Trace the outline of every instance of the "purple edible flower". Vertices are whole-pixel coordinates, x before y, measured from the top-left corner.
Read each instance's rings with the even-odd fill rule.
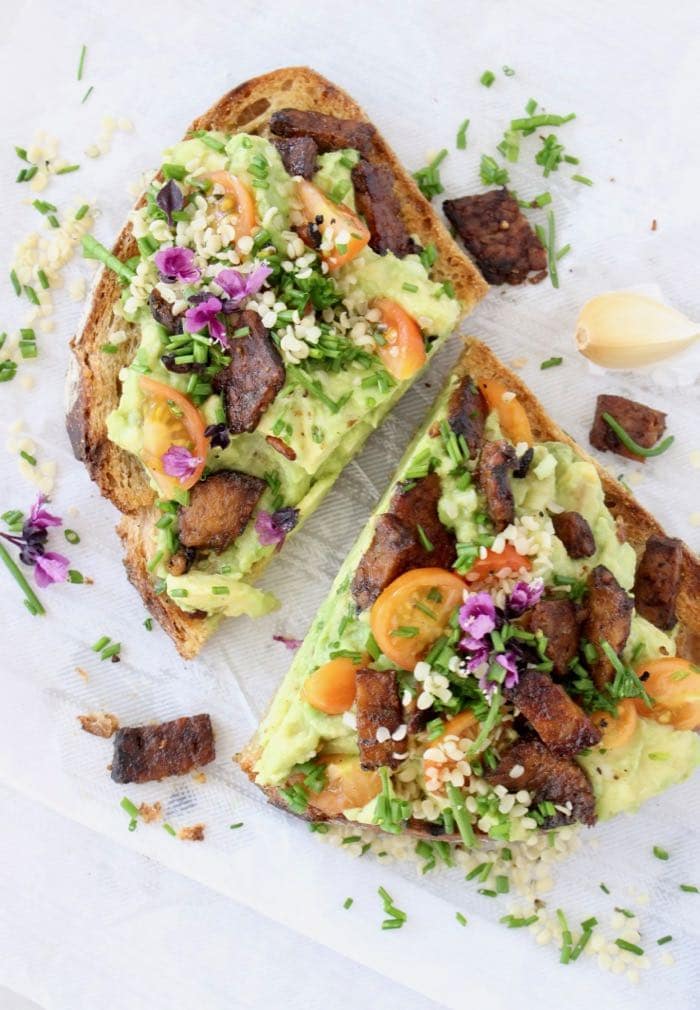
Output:
[[[206,328],[211,338],[220,342],[223,346],[228,347],[225,326],[217,316],[222,307],[222,303],[218,298],[211,296],[186,311],[183,327],[186,332],[197,333]]]
[[[228,312],[235,311],[244,299],[257,293],[262,287],[267,278],[272,272],[272,268],[264,262],[248,274],[232,269],[224,269],[216,275],[215,280],[228,297],[223,310]]]
[[[272,637],[274,641],[284,644],[288,650],[293,651],[299,648],[302,644],[303,640],[298,639],[282,635],[273,635]]]
[[[531,583],[527,583],[522,581],[518,581],[513,588],[511,592],[506,606],[506,610],[509,617],[514,617],[519,616],[539,602],[544,589],[544,583],[542,579],[536,579]]]
[[[475,673],[482,664],[487,663],[490,655],[490,646],[485,643],[477,643],[478,647],[472,651],[472,654],[466,662],[466,670],[470,673]],[[461,647],[464,644],[460,643]]]
[[[62,519],[48,512],[42,507],[48,500],[47,496],[41,494],[30,510],[29,520],[25,523],[25,529],[29,526],[39,530],[43,530],[49,527],[62,525]]]
[[[154,260],[163,280],[168,283],[180,282],[193,283],[197,282],[201,276],[201,272],[195,264],[193,251],[184,247],[176,246],[161,250],[154,255]]]
[[[506,676],[504,680],[504,686],[507,688],[513,688],[518,682],[519,676],[519,672],[517,664],[517,658],[515,654],[509,650],[496,656],[495,660],[506,672]]]
[[[464,649],[479,649],[484,638],[496,628],[496,610],[495,605],[489,593],[485,592],[481,592],[470,595],[460,609],[459,616],[459,625],[466,634],[462,644]]]
[[[172,444],[161,457],[164,473],[169,476],[180,478],[180,483],[184,484],[195,472],[202,462],[201,458],[195,456],[185,447]]]
[[[295,527],[298,520],[299,510],[292,507],[284,507],[272,513],[262,510],[258,513],[255,523],[255,528],[260,544],[264,546],[276,545],[277,550],[280,550],[288,533]]]
[[[171,228],[173,227],[173,213],[182,210],[184,203],[184,199],[182,191],[175,181],[171,179],[161,188],[156,198],[156,203],[160,209],[164,212]]]
[[[205,429],[204,435],[210,439],[210,445],[217,448],[226,449],[230,443],[230,434],[225,423],[209,424]]]
[[[39,588],[44,588],[49,585],[67,581],[69,561],[65,556],[55,552],[45,552],[37,557],[34,564],[35,568],[35,579]]]

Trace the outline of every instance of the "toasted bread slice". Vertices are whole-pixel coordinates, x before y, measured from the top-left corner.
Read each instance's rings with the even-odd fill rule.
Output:
[[[167,598],[155,596],[146,567],[146,538],[150,527],[148,512],[156,497],[137,459],[107,439],[106,419],[120,399],[119,371],[131,361],[140,339],[139,327],[114,318],[112,310],[122,291],[116,274],[103,267],[97,275],[81,327],[71,344],[73,353],[69,369],[67,395],[67,428],[76,457],[82,460],[103,494],[125,515],[118,529],[126,551],[125,563],[129,577],[186,659],[195,655],[218,621],[214,617],[201,620],[186,614]],[[269,135],[269,120],[274,111],[286,107],[322,112],[332,116],[368,122],[365,112],[342,90],[306,66],[280,69],[247,81],[224,96],[192,124],[187,132],[204,129]],[[380,134],[374,140],[375,161],[389,165],[396,179],[395,187],[408,231],[417,235],[423,245],[434,243],[439,254],[433,273],[436,280],[451,283],[467,315],[489,288],[470,260],[459,249],[444,226]],[[137,248],[128,223],[119,234],[112,252],[123,261],[136,254]],[[127,338],[114,354],[103,354],[100,349],[116,330],[126,330]]]
[[[647,540],[651,535],[664,533],[661,526],[636,500],[630,492],[550,418],[541,404],[520,378],[499,361],[484,344],[470,337],[453,373],[459,377],[470,375],[477,385],[484,380],[495,379],[515,394],[527,413],[535,441],[559,441],[573,448],[579,457],[593,464],[600,476],[606,503],[626,539],[634,548],[638,558],[642,555]],[[679,628],[677,639],[678,655],[696,662],[700,659],[700,559],[683,544],[682,574],[677,605]],[[262,752],[260,728],[237,758],[239,765],[251,781],[255,782],[255,769]],[[413,456],[415,442],[411,443],[401,462],[385,497],[377,506],[375,515],[385,510],[391,490]],[[307,820],[333,820],[346,825],[350,823],[341,816],[332,819],[313,807],[313,794],[303,816]],[[271,803],[289,812],[289,807],[275,786],[260,786]],[[343,581],[352,578],[353,570],[346,562],[338,574],[331,595]],[[410,822],[407,833],[422,835],[428,833],[422,822]],[[371,522],[360,537],[361,551],[368,545],[372,527]],[[460,835],[446,836],[441,838],[458,841]],[[351,556],[357,555],[355,546]],[[419,435],[425,430],[425,424],[420,430]]]

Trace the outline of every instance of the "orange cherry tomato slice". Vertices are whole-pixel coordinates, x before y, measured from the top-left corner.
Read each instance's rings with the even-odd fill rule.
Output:
[[[636,666],[636,674],[641,677],[646,674],[643,681],[645,689],[654,701],[653,707],[649,709],[642,699],[634,699],[638,714],[655,720],[663,724],[672,725],[677,729],[691,730],[700,728],[700,667],[685,659],[670,657],[663,657],[658,659],[643,661]]]
[[[377,298],[371,305],[381,313],[381,322],[387,327],[383,335],[386,343],[378,348],[378,354],[389,374],[399,381],[407,380],[423,367],[427,359],[427,355],[421,330],[415,320],[397,303],[387,298]]]
[[[441,568],[431,567],[412,570],[401,575],[385,588],[373,605],[370,614],[371,630],[381,651],[401,669],[411,671],[444,631],[451,616],[462,601],[465,584],[461,578],[454,573]]]
[[[304,212],[309,222],[315,222],[322,237],[320,253],[331,272],[338,269],[358,256],[367,245],[370,238],[369,230],[359,217],[342,203],[336,204],[314,184],[304,179],[298,179],[297,185]]]
[[[339,657],[326,663],[314,671],[303,684],[302,697],[313,707],[329,715],[339,715],[349,710],[354,702],[355,694],[355,674],[359,667],[347,658]]]
[[[251,235],[256,224],[256,207],[254,197],[249,187],[237,177],[226,171],[216,171],[209,174],[208,178],[214,183],[222,187],[227,195],[222,203],[222,209],[236,212],[235,229],[235,239]]]
[[[455,767],[457,762],[450,757],[445,761],[432,761],[429,755],[431,748],[438,747],[447,736],[455,736],[461,739],[466,736],[473,740],[477,737],[480,724],[471,710],[466,709],[447,721],[440,736],[430,742],[425,749],[423,760],[424,772],[427,778],[439,774],[441,770],[452,771]]]
[[[608,712],[603,710],[594,712],[591,716],[591,720],[602,731],[602,737],[599,746],[609,750],[618,748],[627,744],[634,734],[638,721],[637,709],[632,699],[624,699],[617,703],[618,717],[614,717]]]
[[[490,409],[497,411],[500,425],[504,435],[514,443],[524,442],[530,445],[533,441],[533,435],[529,419],[523,406],[516,397],[504,400],[504,394],[508,393],[507,387],[495,379],[479,381],[479,387]]]
[[[187,396],[167,385],[144,375],[139,378],[139,384],[144,397],[144,411],[142,460],[153,476],[163,496],[169,498],[176,497],[178,491],[187,490],[199,480],[204,469],[209,443],[204,433],[205,427],[201,414]],[[172,477],[164,472],[162,457],[172,445],[185,447],[199,462],[193,473],[185,478]]]
[[[514,574],[523,569],[530,570],[532,563],[528,557],[520,555],[512,544],[507,544],[501,554],[489,549],[484,558],[479,557],[464,577],[469,581],[481,581],[496,576],[507,568],[510,574]]]
[[[355,756],[335,755],[320,759],[326,764],[327,773],[327,784],[319,794],[310,793],[309,804],[329,817],[337,816],[347,809],[362,807],[381,792],[382,786],[379,774],[375,771],[366,771],[361,768],[359,758]]]

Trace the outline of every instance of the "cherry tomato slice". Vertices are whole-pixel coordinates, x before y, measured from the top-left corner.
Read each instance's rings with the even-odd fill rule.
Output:
[[[387,298],[377,298],[371,305],[381,313],[381,321],[387,327],[383,335],[386,343],[378,348],[378,354],[386,369],[392,377],[400,381],[407,380],[423,367],[427,359],[427,355],[421,330],[415,320],[397,303]]]
[[[514,443],[524,442],[531,445],[533,441],[533,434],[529,420],[524,408],[517,398],[504,399],[504,394],[508,393],[507,387],[495,379],[479,381],[479,387],[490,409],[497,411],[501,428],[504,435]]]
[[[654,700],[654,707],[649,709],[642,699],[635,699],[635,705],[639,715],[651,718],[663,724],[672,725],[677,729],[691,730],[700,728],[700,667],[685,659],[670,657],[663,657],[658,659],[643,661],[636,666],[637,676],[649,675],[644,677],[644,686],[647,692]]]
[[[339,715],[350,709],[355,697],[355,674],[359,667],[347,658],[339,657],[326,663],[314,671],[303,684],[302,693],[303,699],[318,710],[330,715]]]
[[[368,244],[371,232],[357,215],[342,203],[336,204],[325,194],[312,183],[301,178],[297,182],[299,196],[306,216],[309,222],[315,222],[322,237],[320,252],[329,269],[334,271],[354,259]]]
[[[205,427],[201,414],[187,396],[167,385],[144,375],[139,378],[139,384],[145,400],[144,411],[142,460],[153,476],[163,496],[173,499],[178,491],[187,490],[199,480],[204,469],[209,443],[204,433]],[[162,458],[164,453],[173,445],[186,447],[199,462],[193,473],[185,478],[172,477],[164,472]]]
[[[592,713],[591,720],[602,731],[602,737],[599,745],[607,750],[618,748],[625,745],[632,737],[638,724],[638,712],[632,699],[624,699],[617,703],[618,715],[616,719],[609,712],[602,710]],[[645,711],[649,712],[645,705]]]
[[[521,556],[512,544],[507,544],[501,554],[488,549],[485,558],[479,557],[465,576],[468,581],[472,582],[485,580],[492,577],[496,577],[499,572],[508,569],[510,574],[514,574],[523,569],[530,570],[532,561],[526,556]]]
[[[355,756],[335,755],[320,759],[326,764],[327,774],[327,784],[319,794],[310,793],[309,804],[331,818],[337,816],[347,809],[362,807],[381,792],[382,786],[379,774],[375,771],[366,771],[361,768],[359,758]]]
[[[451,616],[462,601],[465,584],[455,573],[437,567],[413,569],[400,576],[384,589],[373,605],[370,614],[371,629],[380,650],[403,670],[411,671],[444,631]]]
[[[217,171],[209,174],[208,178],[214,183],[222,187],[227,195],[222,202],[222,209],[228,211],[235,211],[235,239],[251,235],[256,223],[256,207],[254,197],[248,186],[237,177],[225,171]]]

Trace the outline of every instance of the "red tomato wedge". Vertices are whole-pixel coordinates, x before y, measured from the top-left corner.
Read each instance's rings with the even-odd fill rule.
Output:
[[[355,258],[368,244],[371,232],[357,215],[342,203],[337,204],[313,184],[305,179],[299,179],[297,183],[298,191],[306,218],[310,222],[315,222],[322,237],[320,253],[331,271],[338,269]]]
[[[466,573],[465,577],[469,582],[485,580],[490,577],[495,577],[497,573],[508,568],[513,575],[523,568],[530,570],[532,561],[526,556],[520,555],[512,544],[507,544],[501,554],[488,549],[485,558],[478,557],[471,569]]]
[[[436,567],[413,569],[401,575],[385,588],[373,605],[370,614],[371,629],[380,650],[403,670],[411,671],[444,631],[451,616],[462,601],[465,584],[455,573]]]
[[[380,311],[382,324],[387,328],[383,334],[386,343],[378,348],[378,354],[389,374],[400,382],[410,378],[423,367],[427,359],[423,337],[417,322],[399,304],[385,297],[373,300],[372,307]]]
[[[517,398],[505,399],[502,398],[509,393],[507,387],[495,379],[480,381],[479,386],[490,409],[497,411],[500,425],[504,435],[514,443],[525,442],[530,446],[533,442],[533,435],[530,423],[525,409]]]
[[[187,490],[199,480],[204,469],[209,443],[204,433],[205,427],[203,418],[189,398],[180,392],[147,376],[140,376],[139,383],[145,400],[144,411],[142,460],[152,474],[163,496],[173,499],[178,491]],[[192,474],[185,478],[171,477],[163,471],[162,455],[173,445],[183,446],[200,461]]]
[[[222,202],[222,209],[228,211],[235,212],[235,235],[236,239],[251,235],[256,223],[256,207],[254,197],[249,187],[237,177],[225,171],[218,171],[209,173],[208,178],[214,183],[222,187],[227,195]]]

